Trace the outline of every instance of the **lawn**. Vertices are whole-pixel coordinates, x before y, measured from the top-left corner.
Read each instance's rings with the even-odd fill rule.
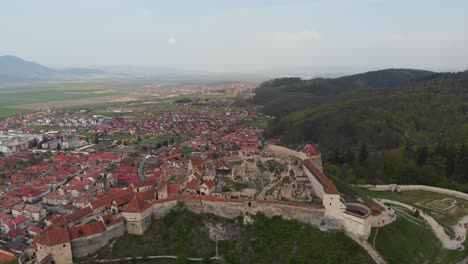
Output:
[[[465,255],[467,251],[453,251],[443,249],[441,244],[432,232],[426,227],[409,220],[398,213],[397,221],[391,224],[377,229],[373,229],[371,236],[369,237],[369,241],[372,245],[376,232],[375,245],[377,250],[391,263],[450,263],[454,261],[462,259]],[[468,244],[465,241],[465,246]]]
[[[224,225],[234,225],[239,227],[240,232],[237,240],[226,240],[218,242],[219,254],[223,256],[227,263],[363,263],[374,263],[369,255],[358,245],[342,232],[324,232],[305,224],[278,218],[269,219],[262,215],[257,215],[255,223],[251,225],[243,226],[240,219],[233,220],[221,218],[208,214],[195,214],[180,208],[171,212],[164,218],[154,222],[148,231],[142,236],[131,235],[127,234],[118,239],[113,251],[113,257],[131,257],[157,255],[170,255],[198,257],[207,258],[215,255],[215,243],[208,238],[208,231],[205,227],[205,222],[220,223]]]
[[[268,120],[264,119],[252,119],[254,120],[247,121],[246,120],[245,125],[249,127],[253,127],[262,129],[266,129],[268,125]]]
[[[451,196],[432,192],[422,191],[408,191],[397,193],[399,192],[388,192],[368,192],[369,195],[376,197],[385,198],[405,203],[416,207],[431,214],[439,223],[447,229],[451,230],[453,225],[457,224],[460,218],[468,214],[468,201]],[[455,205],[445,210],[441,209],[447,207]],[[452,204],[454,200],[456,203]]]

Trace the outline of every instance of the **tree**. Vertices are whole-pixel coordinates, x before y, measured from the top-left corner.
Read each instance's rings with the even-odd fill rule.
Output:
[[[61,146],[60,143],[58,143],[56,149],[56,150],[60,151],[58,150],[61,150]]]
[[[97,145],[99,142],[99,137],[97,133],[96,133],[94,137],[93,143]]]
[[[352,164],[354,161],[355,156],[352,150],[350,149],[348,149],[345,153],[344,158],[344,162],[349,163],[347,164]]]
[[[139,134],[137,137],[137,142],[141,142],[142,140],[141,136]]]
[[[446,160],[446,165],[447,175],[450,176],[455,172],[456,156],[456,150],[453,144],[450,144],[447,149]]]
[[[426,162],[429,156],[429,151],[427,146],[425,145],[418,149],[416,161],[419,167],[423,165],[427,163]]]
[[[366,161],[368,157],[369,152],[368,154],[367,146],[365,142],[364,141],[361,145],[359,153],[359,159],[360,163],[362,163]]]

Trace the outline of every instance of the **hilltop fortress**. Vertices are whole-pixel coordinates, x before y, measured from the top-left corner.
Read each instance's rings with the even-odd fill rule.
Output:
[[[322,230],[341,229],[354,238],[367,239],[370,234],[371,227],[377,220],[371,216],[371,210],[362,204],[352,203],[346,203],[332,181],[323,174],[321,156],[320,152],[312,145],[308,145],[300,151],[296,151],[282,147],[271,145],[266,151],[266,156],[279,158],[300,160],[300,167],[308,180],[307,185],[315,200],[319,199],[322,203],[312,203],[292,201],[282,201],[256,197],[244,198],[240,195],[236,198],[224,196],[214,191],[214,186],[208,181],[198,187],[200,191],[194,193],[187,189],[192,187],[190,182],[196,179],[193,173],[202,174],[202,164],[199,159],[190,161],[188,183],[178,185],[169,183],[141,182],[130,188],[113,192],[87,204],[80,210],[70,215],[52,219],[49,223],[49,227],[42,233],[36,237],[34,251],[36,260],[40,263],[72,263],[74,259],[89,256],[125,233],[141,235],[148,229],[152,220],[165,216],[168,212],[179,204],[183,204],[188,210],[198,213],[208,213],[227,218],[243,217],[246,224],[252,221],[250,216],[260,212],[268,217],[279,216],[285,219],[295,220],[315,226]]]

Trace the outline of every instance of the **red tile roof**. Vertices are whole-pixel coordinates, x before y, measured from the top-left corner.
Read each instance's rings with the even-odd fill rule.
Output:
[[[316,156],[320,155],[320,152],[312,145],[308,145],[304,147],[301,151],[307,155],[308,156]]]
[[[148,180],[144,181],[138,181],[132,182],[132,185],[134,188],[143,187],[151,186],[156,184],[156,181],[151,180]]]
[[[203,184],[207,184],[205,185],[209,188],[207,189],[212,189],[215,185],[214,181],[213,180],[209,180],[207,181]]]
[[[98,208],[105,205],[110,206],[110,203],[117,198],[121,196],[126,195],[129,193],[133,193],[133,190],[129,188],[129,189],[122,190],[117,192],[113,192],[102,197],[96,200],[90,202],[90,203],[93,209]]]
[[[193,180],[187,183],[186,188],[186,189],[193,190],[198,190],[200,186],[200,181],[197,179],[193,179]]]
[[[39,235],[38,236],[35,242],[42,245],[51,246],[59,244],[66,243],[70,242],[70,237],[69,233],[66,229],[60,228],[56,229],[51,229],[47,230]]]
[[[130,203],[126,206],[122,212],[123,213],[140,213],[144,211],[152,206],[151,203],[145,201],[137,197],[134,197]]]
[[[167,187],[167,191],[168,195],[180,194],[179,193],[179,185],[177,184],[168,184]]]
[[[191,158],[191,160],[190,160],[193,167],[200,166],[204,165],[203,164],[203,161],[201,157],[199,156]]]
[[[310,160],[305,160],[303,163],[308,170],[312,173],[316,179],[320,182],[324,189],[324,192],[328,194],[339,194],[339,193],[333,182],[326,177]]]
[[[51,220],[52,224],[55,225],[61,226],[71,222],[75,221],[92,214],[93,212],[93,210],[88,206],[87,206],[69,215],[65,216],[58,217]]]
[[[2,250],[0,250],[0,262],[6,261],[5,262],[13,261],[15,259],[15,255],[9,252]]]
[[[85,237],[97,234],[104,232],[106,228],[103,222],[99,221],[98,221],[96,222],[95,222],[83,225],[73,227],[69,229],[70,238],[71,240]]]

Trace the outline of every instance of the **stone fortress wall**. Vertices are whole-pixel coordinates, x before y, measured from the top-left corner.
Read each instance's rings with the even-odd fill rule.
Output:
[[[95,235],[89,236],[82,238],[75,239],[71,241],[71,248],[73,259],[78,258],[85,257],[96,252],[101,248],[105,246],[108,242],[114,239],[124,235],[125,231],[125,225],[123,221],[113,226],[107,228],[108,229],[101,233]]]
[[[289,202],[258,201],[254,200],[243,200],[237,199],[219,198],[204,196],[179,195],[163,200],[158,200],[153,203],[153,214],[155,218],[160,218],[165,215],[179,203],[185,205],[187,209],[195,213],[210,213],[225,218],[233,218],[244,215],[248,213],[253,215],[259,212],[264,213],[267,217],[280,216],[284,219],[291,220],[296,220],[300,222],[309,224],[318,227],[322,221],[326,210],[320,206],[315,206]]]

